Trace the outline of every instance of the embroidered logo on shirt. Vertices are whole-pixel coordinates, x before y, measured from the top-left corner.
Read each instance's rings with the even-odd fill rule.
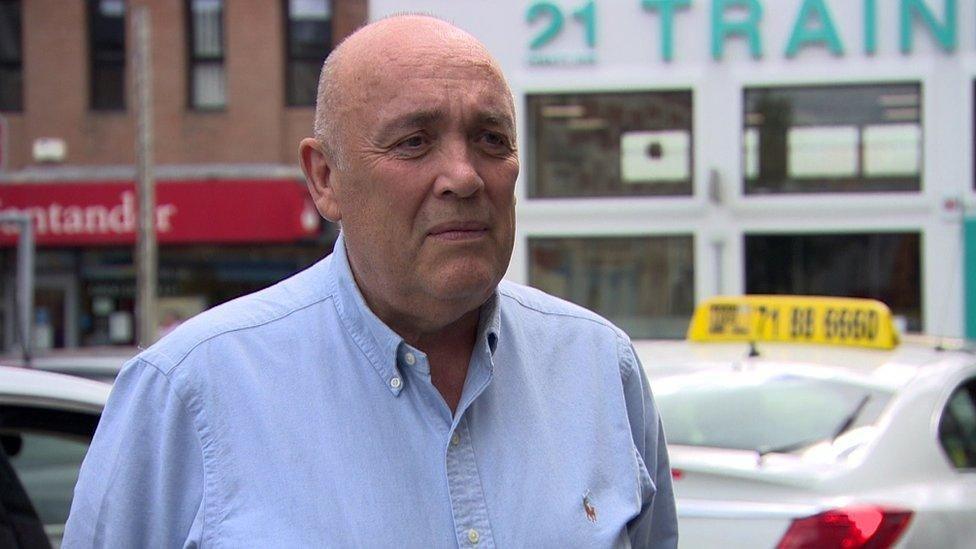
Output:
[[[596,507],[592,504],[592,500],[588,489],[584,494],[582,498],[582,504],[588,520],[594,523],[597,521],[597,512]]]

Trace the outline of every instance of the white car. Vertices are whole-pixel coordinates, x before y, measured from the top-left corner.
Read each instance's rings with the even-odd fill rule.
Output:
[[[874,301],[749,295],[744,298],[717,298],[698,308],[687,341],[638,342],[634,345],[650,380],[668,438],[679,517],[680,546],[692,548],[731,547],[760,548],[903,547],[948,548],[976,547],[976,355],[960,343],[914,337],[900,343],[886,307]]]
[[[15,354],[0,356],[0,365],[9,366],[22,366],[34,369],[60,373],[112,383],[124,364],[141,350],[131,346],[96,346],[90,347],[51,349],[44,350],[34,355],[28,364],[20,355]]]
[[[0,366],[0,493],[0,547],[30,547],[59,546],[81,464],[112,386],[102,382],[24,368]]]

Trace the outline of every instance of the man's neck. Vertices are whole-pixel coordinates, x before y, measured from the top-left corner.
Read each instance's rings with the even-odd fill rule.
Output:
[[[456,322],[435,334],[424,334],[416,340],[406,341],[426,354],[430,366],[431,382],[441,395],[453,414],[455,413],[461,397],[471,357],[477,337],[480,314],[478,309],[468,313]]]
[[[451,411],[455,412],[461,396],[470,360],[476,340],[482,303],[475,304],[448,301],[436,302],[429,300],[411,307],[395,305],[367,288],[350,257],[350,264],[354,280],[368,306],[376,316],[409,344],[425,353],[428,359],[432,383],[438,390]]]

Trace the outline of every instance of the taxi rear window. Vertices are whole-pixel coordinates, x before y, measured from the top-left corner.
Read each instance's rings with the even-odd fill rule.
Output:
[[[706,375],[696,374],[660,379],[655,386],[655,395],[669,444],[750,450],[762,453],[795,451],[823,441],[828,441],[851,429],[874,423],[891,397],[890,393],[840,381],[792,375],[761,376],[744,372],[712,373]]]

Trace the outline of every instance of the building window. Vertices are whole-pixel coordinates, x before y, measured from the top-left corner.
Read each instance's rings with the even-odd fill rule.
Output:
[[[844,233],[840,234],[750,234],[745,237],[746,292],[752,294],[791,294],[875,298],[887,304],[895,315],[903,318],[906,329],[917,332],[922,330],[920,239],[919,233]]]
[[[125,8],[123,0],[89,0],[90,85],[91,95],[90,102],[92,110],[125,110]]]
[[[287,59],[286,66],[286,96],[288,106],[310,106],[315,104],[319,74],[323,63],[332,48],[331,9],[331,0],[284,0],[287,25],[285,34]]]
[[[555,238],[529,238],[530,268],[530,285],[593,310],[612,321],[634,338],[679,338],[684,337],[694,304],[693,236],[670,236]]]
[[[189,82],[189,106],[193,109],[220,109],[225,108],[226,102],[223,35],[223,0],[188,0],[187,5],[188,20]]]
[[[663,92],[546,94],[527,96],[529,158],[533,158],[528,189],[530,197],[581,197],[692,194],[692,99],[690,90]]]
[[[922,156],[921,87],[917,84],[852,85],[746,89],[744,97],[744,177],[746,194],[781,193],[911,191],[919,191]]]
[[[23,107],[22,33],[21,4],[20,0],[0,0],[0,111],[21,111]]]

